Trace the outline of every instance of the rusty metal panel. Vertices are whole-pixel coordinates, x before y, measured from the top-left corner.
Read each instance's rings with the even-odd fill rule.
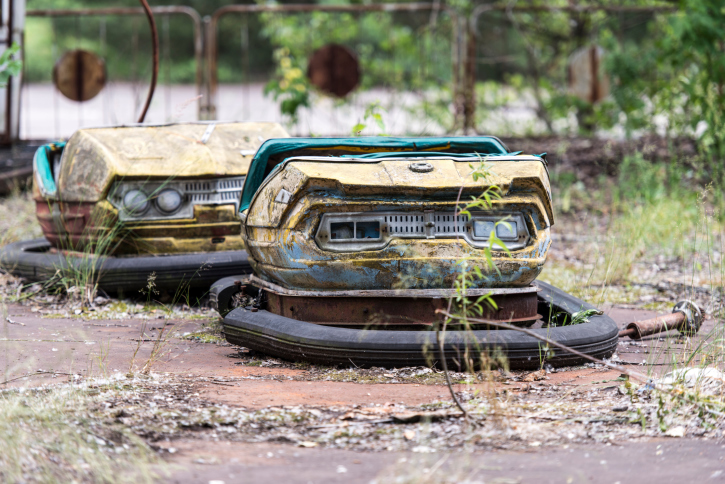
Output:
[[[55,247],[79,250],[89,243],[92,247],[109,234],[118,240],[113,245],[115,254],[172,253],[235,250],[244,249],[239,221],[236,215],[236,200],[212,199],[211,192],[193,189],[197,185],[225,184],[238,191],[240,178],[246,174],[253,154],[261,143],[269,137],[288,137],[280,125],[272,123],[193,123],[156,126],[84,129],[76,132],[66,145],[54,178],[59,189],[54,199],[43,197],[35,182],[33,189],[37,215],[46,236]],[[116,185],[170,187],[186,186],[190,178],[194,183],[191,189],[179,190],[186,198],[183,212],[152,216],[147,213],[132,217],[121,213],[122,205],[110,190]],[[196,200],[197,195],[205,199]]]
[[[262,290],[268,311],[293,319],[324,325],[355,327],[393,327],[403,329],[432,325],[441,318],[435,311],[447,309],[448,298],[457,296],[454,289],[361,290],[317,291],[288,289],[268,282],[252,275],[240,280],[240,286],[245,287],[249,284]],[[478,319],[509,322],[515,324],[528,325],[541,317],[537,312],[538,304],[537,293],[539,289],[535,285],[521,288],[487,289],[471,289],[465,293],[472,299],[487,293],[495,303],[497,308],[484,304],[484,314]]]

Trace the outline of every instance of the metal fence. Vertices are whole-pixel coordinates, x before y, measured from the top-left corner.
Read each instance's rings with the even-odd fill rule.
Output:
[[[305,61],[317,47],[344,37],[344,44],[355,53],[362,68],[363,88],[356,90],[343,102],[312,92],[309,106],[300,109],[300,115],[292,127],[294,134],[350,134],[353,126],[364,119],[371,106],[378,106],[385,121],[385,131],[389,133],[425,133],[447,131],[452,127],[447,120],[431,125],[430,108],[435,103],[444,103],[443,111],[449,113],[460,61],[460,48],[456,34],[458,18],[440,5],[428,3],[347,5],[232,5],[219,9],[207,20],[206,39],[206,55],[207,59],[203,113],[210,118],[257,119],[261,117],[273,118],[279,108],[263,104],[263,87],[270,78],[251,82],[250,50],[263,43],[276,44],[275,29],[284,30],[286,20],[311,27],[297,51]],[[225,23],[237,27],[238,43],[236,73],[243,84],[219,83],[219,32],[224,30]],[[373,22],[388,22],[391,27],[404,25],[416,40],[416,45],[396,45],[393,31],[376,39],[362,38],[361,33],[330,35],[336,28],[369,25]],[[250,29],[252,23],[260,24],[259,18],[264,18],[265,31]],[[447,88],[451,99],[441,98],[441,88]]]
[[[232,5],[221,8],[202,20],[196,11],[187,7],[154,7],[153,11],[160,26],[160,82],[146,122],[161,122],[206,119],[285,121],[295,134],[350,134],[353,127],[363,121],[371,106],[381,112],[385,123],[384,132],[422,134],[449,131],[452,123],[451,107],[460,77],[461,38],[457,34],[460,21],[449,9],[430,3],[335,6],[329,5]],[[96,125],[130,124],[136,117],[148,79],[149,40],[144,38],[143,10],[139,8],[105,8],[74,10],[29,10],[28,18],[46,18],[50,20],[50,51],[55,63],[68,48],[81,48],[93,51],[106,60],[109,83],[97,97],[87,103],[67,100],[49,83],[25,82],[21,99],[21,134],[23,138],[64,137],[83,126]],[[405,46],[398,45],[385,34],[376,39],[345,36],[345,45],[355,53],[362,67],[363,86],[342,100],[329,97],[313,89],[309,93],[309,106],[301,107],[295,121],[283,115],[272,94],[265,94],[265,86],[278,75],[276,60],[271,57],[280,45],[270,25],[290,19],[300,25],[315,21],[333,27],[341,22],[366,23],[386,22],[392,27],[410,29]],[[167,36],[170,16],[184,16],[193,36],[195,83],[194,87],[172,85],[170,51],[179,47]],[[108,57],[109,33],[125,18],[135,20],[133,38],[126,39],[125,58]],[[114,79],[113,65],[120,62],[133,63],[136,79]],[[300,51],[305,58],[328,37],[319,32],[310,33],[309,43]],[[250,63],[261,50],[267,55],[263,72]],[[33,69],[34,52],[27,46],[25,70]],[[58,31],[75,33],[76,39],[59,42]],[[365,133],[382,131],[370,119]],[[438,114],[439,122],[423,122],[434,111]],[[179,106],[186,108],[182,117],[174,114]],[[187,109],[189,105],[196,105],[196,110]],[[418,45],[409,45],[412,37]],[[220,54],[226,61],[220,66]]]
[[[620,16],[646,12],[672,12],[673,6],[634,7],[611,5],[569,5],[557,6],[508,3],[483,3],[463,15],[437,3],[349,5],[292,4],[288,5],[228,5],[203,18],[192,8],[171,6],[152,8],[160,25],[161,62],[159,86],[146,122],[184,121],[202,119],[285,121],[294,135],[348,134],[364,124],[364,134],[435,134],[447,132],[470,133],[487,127],[481,120],[486,116],[499,118],[499,112],[489,112],[476,98],[477,84],[493,66],[508,69],[512,58],[530,55],[521,44],[514,49],[491,33],[491,26],[514,22],[514,14],[526,13],[536,20],[558,12],[577,17],[601,11]],[[57,31],[77,33],[76,46],[93,50],[106,59],[110,83],[96,99],[83,103],[66,100],[49,84],[23,83],[21,102],[21,138],[65,137],[81,126],[127,124],[135,121],[150,77],[150,43],[141,8],[106,8],[74,10],[30,10],[27,18],[50,18],[48,46],[55,62],[70,45],[58,41]],[[285,45],[295,51],[290,57],[302,65],[316,49],[325,43],[342,43],[356,55],[362,68],[361,86],[344,99],[332,98],[306,86],[305,97],[292,116],[280,113],[281,101],[294,93],[280,88],[280,48]],[[193,59],[194,83],[182,86],[174,83],[171,60],[186,48]],[[108,57],[110,33],[124,18],[136,22],[131,39],[115,39],[124,44],[123,55]],[[192,49],[171,39],[169,24],[184,21]],[[113,65],[133,62],[133,79],[114,79]],[[33,49],[26,44],[25,71],[33,68]],[[301,34],[299,39],[284,38],[291,25]],[[388,27],[374,38],[366,36],[371,27]],[[380,113],[386,125],[379,129],[370,114]],[[97,31],[95,41],[81,32]],[[407,30],[408,36],[395,36],[400,29]],[[539,114],[528,112],[529,119]],[[514,112],[512,123],[518,122]]]
[[[151,46],[144,11],[140,8],[100,8],[96,9],[52,9],[27,11],[27,18],[48,18],[49,44],[34,49],[26,43],[24,68],[26,72],[33,68],[34,57],[51,54],[53,63],[59,60],[64,50],[81,49],[93,52],[105,60],[108,82],[98,96],[86,102],[77,102],[64,98],[53,85],[46,81],[41,83],[24,82],[20,102],[21,117],[20,124],[21,137],[26,139],[66,137],[80,127],[125,124],[132,124],[138,117],[150,77],[150,54]],[[159,23],[160,63],[159,83],[154,101],[146,120],[150,122],[162,122],[198,119],[201,102],[203,65],[202,20],[193,8],[178,6],[151,8]],[[169,37],[170,24],[178,21],[185,22],[192,38],[191,44],[183,47],[192,52],[196,84],[179,89],[173,86],[171,68],[171,56],[180,46]],[[122,22],[131,22],[132,38],[121,39],[110,54],[109,40]],[[131,79],[122,79],[115,75],[114,67],[122,63],[130,65]],[[58,33],[64,33],[62,42]]]

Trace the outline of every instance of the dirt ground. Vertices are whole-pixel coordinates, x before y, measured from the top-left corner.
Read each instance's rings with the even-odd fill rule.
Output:
[[[144,435],[172,466],[167,482],[284,482],[288,483],[359,482],[451,482],[449,473],[466,471],[458,482],[653,482],[688,482],[725,479],[725,447],[720,439],[649,437],[645,434],[594,441],[586,438],[548,443],[525,438],[513,445],[492,443],[463,453],[461,445],[437,446],[429,442],[415,447],[383,442],[372,446],[349,439],[344,445],[333,439],[323,446],[307,439],[306,430],[294,429],[304,434],[291,436],[284,425],[261,436],[225,437],[221,432],[189,428],[181,432]],[[273,360],[241,358],[238,348],[222,343],[206,343],[179,337],[198,330],[206,321],[174,320],[173,335],[152,367],[157,379],[177,382],[167,401],[175,399],[182,405],[210,406],[246,412],[285,411],[312,411],[324,414],[309,428],[353,427],[359,420],[379,434],[402,414],[442,408],[450,415],[455,414],[445,385],[420,383],[383,372],[384,382],[335,381],[335,374]],[[147,363],[153,350],[153,341],[166,320],[151,321],[136,319],[110,320],[41,317],[27,306],[9,305],[0,342],[7,386],[36,386],[64,381],[71,375],[122,375]],[[587,366],[552,372],[537,382],[514,377],[495,383],[495,390],[524,395],[530,403],[560,389],[580,395],[609,391],[620,373],[603,367]],[[673,334],[636,343],[621,341],[618,353],[622,363],[636,367],[661,344],[674,353],[681,339]],[[608,313],[621,325],[656,315],[651,311],[608,307]],[[487,390],[483,382],[456,383],[460,396]],[[402,441],[413,440],[409,432],[421,433],[425,423],[406,424]],[[113,408],[132,408],[119,398],[106,404]],[[138,424],[133,416],[123,422],[133,427]],[[446,471],[449,480],[434,477]],[[714,323],[707,320],[704,332]]]

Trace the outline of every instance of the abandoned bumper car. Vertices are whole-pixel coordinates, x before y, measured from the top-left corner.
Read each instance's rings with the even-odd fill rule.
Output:
[[[444,353],[447,363],[460,367],[465,354],[503,353],[511,368],[539,368],[543,361],[559,366],[582,362],[579,357],[551,347],[522,331],[494,328],[496,322],[531,327],[533,331],[587,354],[601,358],[612,356],[617,344],[617,324],[586,303],[536,279],[546,262],[553,216],[546,157],[512,153],[494,137],[432,138],[274,139],[264,142],[252,161],[239,205],[244,238],[253,275],[223,278],[211,287],[212,301],[224,318],[224,331],[229,342],[278,357],[320,363],[365,366],[410,366],[436,363]],[[434,327],[451,301],[474,300],[488,294],[496,305],[483,305],[474,325],[447,324],[442,353]],[[483,203],[469,202],[494,188],[499,195]]]
[[[288,136],[279,125],[271,123],[191,123],[183,124],[87,129],[78,130],[68,141],[44,145],[37,150],[34,159],[33,195],[36,202],[36,213],[45,238],[9,244],[0,251],[0,265],[11,273],[33,281],[47,281],[60,271],[83,271],[93,274],[100,288],[107,292],[136,291],[145,286],[150,275],[155,274],[155,287],[172,290],[182,285],[206,288],[220,277],[245,271],[248,265],[237,214],[238,202],[252,156],[265,139]]]

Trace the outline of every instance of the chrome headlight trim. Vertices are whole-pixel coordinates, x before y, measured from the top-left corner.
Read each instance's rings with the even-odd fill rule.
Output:
[[[495,230],[497,238],[501,240],[509,250],[518,250],[527,246],[531,238],[523,213],[503,211],[489,212],[473,212],[471,217],[447,211],[429,211],[356,212],[352,213],[329,213],[323,215],[315,237],[316,242],[321,249],[336,252],[350,252],[382,249],[393,239],[437,239],[460,238],[477,248],[490,247],[490,231]],[[496,244],[492,249],[502,249]]]
[[[135,181],[125,180],[114,182],[107,198],[114,207],[119,210],[119,217],[121,221],[145,221],[194,218],[194,205],[234,205],[236,213],[245,179],[245,176],[214,179],[182,180],[174,179],[166,181]],[[126,210],[123,203],[124,197],[135,189],[147,194],[149,206],[143,213],[136,213]],[[165,212],[157,202],[158,196],[168,190],[173,190],[179,193],[181,197],[181,202],[178,208],[170,212]]]

